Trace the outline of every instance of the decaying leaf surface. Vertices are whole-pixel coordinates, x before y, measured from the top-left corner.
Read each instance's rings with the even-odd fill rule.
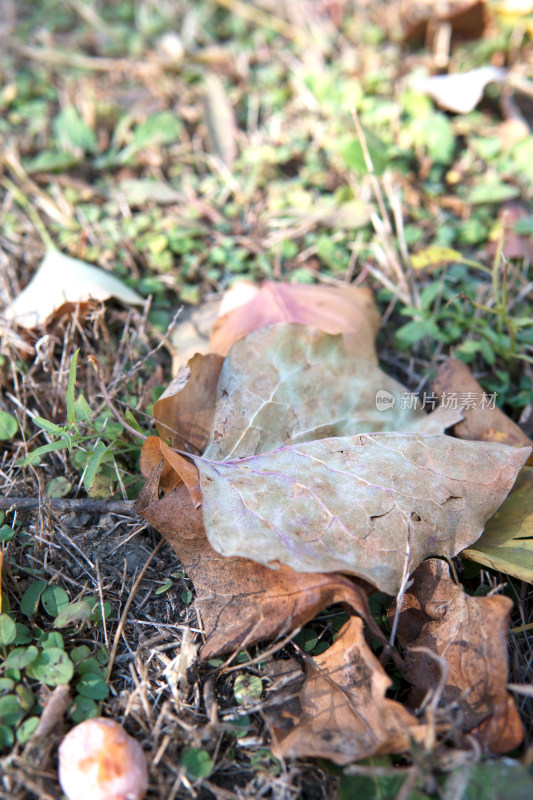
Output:
[[[488,522],[482,535],[476,543],[464,551],[461,555],[485,565],[533,584],[533,467],[524,467],[520,474],[512,491],[500,508]]]
[[[363,358],[377,360],[374,341],[380,322],[380,316],[371,291],[367,288],[347,286],[342,288],[320,285],[308,285],[277,283],[265,281],[260,291],[247,302],[221,316],[215,324],[211,336],[211,344],[214,352],[226,355],[233,343],[259,328],[283,322],[311,325],[330,334],[342,334],[348,351]]]
[[[25,328],[38,328],[64,306],[95,301],[102,301],[114,297],[127,304],[143,304],[144,300],[134,291],[112,275],[99,268],[77,259],[65,255],[55,249],[49,249],[40,267],[29,283],[5,312],[6,318]]]
[[[453,432],[458,438],[465,439],[487,441],[494,441],[518,447],[531,446],[533,443],[519,427],[503,412],[497,407],[492,407],[481,386],[472,375],[467,365],[462,361],[450,358],[439,367],[433,388],[442,405],[454,396],[460,406],[464,405],[463,414],[464,420],[455,425]]]
[[[488,597],[470,597],[451,579],[448,565],[440,559],[432,559],[419,566],[414,575],[413,584],[406,594],[398,622],[398,638],[404,647],[427,647],[447,661],[449,671],[440,703],[444,706],[453,704],[457,724],[465,731],[471,730],[489,718],[496,711],[497,715],[491,736],[487,735],[489,728],[485,727],[484,742],[489,751],[500,752],[498,741],[503,734],[502,723],[514,734],[508,750],[518,746],[523,739],[523,732],[514,703],[506,688],[508,671],[507,658],[508,626],[512,602],[509,598],[499,595]],[[438,686],[440,678],[440,666],[424,653],[407,649],[405,677],[413,686],[409,700],[411,707],[417,707],[429,691]]]
[[[509,692],[505,699],[495,707],[491,715],[469,733],[476,738],[484,753],[499,754],[507,753],[519,746],[522,742],[524,737],[524,728],[513,697]]]
[[[301,685],[301,673],[296,669],[284,677],[285,688],[280,689],[274,684],[274,697],[265,711],[273,732],[273,752],[279,757],[326,757],[339,765],[375,755],[401,752],[409,748],[411,739],[423,736],[425,728],[416,724],[416,720],[401,704],[384,696],[391,682],[365,641],[362,620],[353,616],[343,627],[333,645],[319,657],[306,659],[305,679]]]
[[[279,324],[258,330],[235,343],[224,361],[218,382],[216,408],[210,442],[204,456],[218,461],[268,452],[284,445],[330,437],[385,430],[429,430],[437,420],[435,432],[441,432],[458,419],[458,413],[446,414],[442,408],[433,419],[419,408],[411,408],[401,400],[406,388],[387,375],[369,359],[356,357],[348,351],[341,336],[330,335],[311,327],[294,324]]]
[[[370,615],[364,590],[342,575],[298,573],[286,566],[274,571],[253,561],[242,558],[226,558],[213,550],[206,538],[201,511],[194,507],[184,485],[176,488],[160,500],[153,496],[136,507],[150,524],[162,533],[182,563],[196,589],[196,605],[201,618],[206,640],[200,652],[202,659],[254,644],[259,641],[274,638],[304,624],[329,605],[342,603],[364,616],[376,636],[380,634]]]
[[[223,361],[222,357],[214,354],[204,355],[196,354],[181,369],[154,406],[154,417],[160,436],[164,439],[169,439],[172,447],[187,451],[203,452],[207,443],[215,409],[216,389]]]
[[[451,557],[478,540],[486,521],[504,500],[531,451],[493,443],[467,442],[440,435],[400,433],[380,433],[332,438],[285,447],[273,452],[233,461],[219,462],[194,457],[200,472],[204,520],[209,541],[218,552],[228,556],[246,556],[268,566],[287,565],[301,572],[342,572],[358,576],[390,595],[398,593],[404,576],[431,554]]]

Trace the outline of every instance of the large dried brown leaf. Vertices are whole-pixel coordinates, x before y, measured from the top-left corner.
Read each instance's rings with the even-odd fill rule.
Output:
[[[471,373],[467,365],[460,360],[449,358],[439,367],[433,387],[434,392],[443,404],[453,401],[458,403],[459,407],[464,404],[463,415],[464,419],[454,426],[453,432],[458,438],[485,441],[494,441],[518,447],[531,446],[533,442],[509,417],[496,406],[492,408],[487,395]]]
[[[533,522],[531,491],[533,484],[533,468],[528,467],[522,471],[511,493],[496,514],[489,521],[480,539],[465,551],[465,556],[486,565],[529,582],[533,576],[533,557],[531,543],[531,533]],[[458,360],[449,359],[439,368],[434,386],[435,393],[444,404],[454,395],[460,399],[467,397],[473,405],[463,410],[464,420],[454,426],[453,431],[458,438],[500,442],[517,447],[532,445],[532,440],[499,408],[488,408],[482,388],[472,375],[467,365]],[[527,463],[532,465],[533,459],[530,455]]]
[[[301,572],[342,572],[358,576],[391,595],[397,593],[405,577],[430,555],[454,556],[479,538],[485,523],[504,500],[531,450],[492,443],[466,442],[442,435],[403,433],[380,433],[332,438],[285,447],[273,452],[233,461],[217,462],[195,457],[200,472],[204,520],[209,541],[218,552],[228,556],[246,556],[267,566],[288,565]]]
[[[323,654],[306,661],[305,679],[301,685],[301,672],[296,669],[283,676],[285,687],[280,689],[274,684],[274,698],[265,711],[273,732],[273,752],[279,757],[313,757],[327,758],[340,765],[376,755],[402,752],[408,749],[412,739],[420,739],[426,731],[401,704],[384,696],[391,682],[365,641],[362,620],[352,616],[341,630],[334,644]]]
[[[201,503],[198,471],[195,466],[175,452],[173,448],[200,453],[204,450],[214,413],[216,387],[223,359],[217,355],[204,355],[196,354],[178,373],[161,397],[154,405],[154,416],[161,438],[150,436],[144,444],[141,451],[141,472],[145,478],[152,475],[162,459],[163,465],[160,473],[159,488],[164,492],[169,492],[183,481],[187,487],[196,507]],[[165,440],[169,440],[172,446],[167,445]]]
[[[216,408],[210,442],[204,455],[217,461],[268,452],[284,445],[331,437],[387,430],[431,431],[441,432],[460,418],[459,412],[441,409],[429,415],[401,401],[408,390],[367,358],[358,358],[348,351],[341,336],[328,334],[311,327],[294,324],[280,324],[257,330],[234,344],[222,365],[216,393]]]
[[[311,286],[265,281],[261,289],[251,300],[220,317],[213,328],[211,342],[213,351],[226,356],[233,343],[259,328],[282,322],[308,324],[331,334],[342,334],[347,350],[361,357],[377,360],[374,341],[380,322],[380,316],[370,289],[348,286],[341,288],[321,285]]]
[[[194,508],[184,485],[176,488],[159,501],[157,497],[158,476],[153,476],[152,493],[138,503],[137,509],[149,523],[163,534],[181,561],[196,589],[196,604],[207,640],[199,652],[203,658],[249,646],[259,641],[274,638],[304,624],[329,605],[341,602],[364,616],[371,626],[375,635],[380,635],[370,616],[364,590],[342,575],[298,573],[286,566],[274,571],[255,562],[244,558],[226,558],[213,550],[206,538],[201,511]]]
[[[523,732],[514,703],[506,688],[508,672],[507,655],[508,622],[513,601],[501,595],[489,597],[470,597],[451,579],[448,565],[443,560],[431,559],[420,566],[414,574],[413,584],[405,596],[398,624],[398,639],[405,648],[428,648],[447,661],[449,671],[441,698],[441,705],[455,707],[450,711],[461,730],[468,731],[485,722],[479,733],[486,747],[493,752],[500,752],[501,740],[505,740],[508,750],[518,746],[523,739]],[[405,677],[413,686],[408,702],[413,708],[420,704],[428,692],[438,686],[441,675],[439,664],[425,653],[407,649]]]
[[[215,407],[216,389],[223,360],[221,356],[213,354],[204,355],[196,354],[183,366],[154,406],[154,417],[160,436],[164,439],[170,439],[171,446],[178,449],[200,453],[205,449],[211,428]]]

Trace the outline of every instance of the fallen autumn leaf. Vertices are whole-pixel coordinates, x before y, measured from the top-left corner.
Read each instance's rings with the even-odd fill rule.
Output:
[[[329,437],[387,430],[427,430],[433,419],[420,408],[401,403],[406,388],[387,375],[369,359],[356,357],[348,351],[341,335],[333,336],[307,326],[291,324],[279,324],[257,330],[234,344],[223,362],[216,390],[216,407],[210,441],[204,453],[205,457],[216,461],[268,452],[284,445]],[[445,417],[442,410],[436,414],[438,433],[461,417],[457,411]]]
[[[345,576],[336,574],[306,573],[296,572],[287,566],[275,571],[248,559],[236,557],[228,558],[217,553],[208,542],[200,509],[195,509],[186,489],[182,484],[158,501],[156,494],[139,501],[136,508],[151,525],[162,533],[182,563],[185,570],[194,583],[196,594],[196,606],[207,638],[200,651],[201,658],[207,659],[218,654],[243,648],[285,634],[309,621],[327,606],[340,603],[364,617],[376,637],[383,638],[370,614],[364,589]]]
[[[452,395],[468,397],[468,401],[465,405],[463,412],[464,420],[454,425],[453,434],[461,439],[470,440],[494,441],[518,447],[531,446],[533,442],[502,410],[483,401],[487,396],[478,382],[472,375],[467,365],[458,359],[449,358],[440,365],[433,385],[433,389],[438,398],[443,402]]]
[[[254,294],[249,301],[229,311],[217,320],[211,333],[211,345],[214,352],[226,355],[233,343],[257,329],[279,323],[296,323],[313,326],[329,334],[342,334],[348,351],[361,357],[377,361],[374,339],[380,325],[380,316],[371,291],[366,288],[347,286],[340,288],[322,285],[301,285],[265,281],[260,291]]]
[[[64,254],[54,248],[50,248],[36,273],[25,288],[5,311],[6,318],[13,321],[19,326],[30,329],[40,327],[65,305],[74,305],[91,301],[101,301],[114,297],[127,304],[141,305],[145,301],[138,294],[112,275],[99,268]]]
[[[407,750],[413,739],[422,740],[427,730],[401,704],[384,696],[392,682],[366,643],[361,619],[352,616],[343,627],[333,645],[324,653],[313,659],[306,658],[304,680],[299,668],[288,669],[284,677],[284,688],[273,685],[273,698],[266,708],[266,715],[272,729],[274,754],[283,758],[307,757],[312,756],[329,759],[337,764],[344,764],[383,753],[399,753]]]
[[[285,563],[298,571],[350,573],[364,579],[386,593],[396,594],[406,578],[424,559],[434,554],[451,558],[478,539],[486,521],[504,501],[531,450],[492,443],[466,442],[442,435],[403,433],[380,433],[332,438],[289,446],[269,453],[233,461],[220,462],[194,457],[201,479],[204,520],[209,541],[216,550],[227,556],[243,555],[270,567]]]
[[[503,730],[514,731],[514,740],[506,743],[506,749],[511,750],[522,742],[523,731],[514,702],[506,687],[508,676],[507,653],[508,626],[512,603],[510,598],[499,595],[488,597],[471,597],[451,579],[448,566],[443,560],[431,559],[418,567],[413,576],[413,584],[407,592],[399,615],[398,636],[400,642],[407,650],[404,676],[413,685],[408,704],[414,708],[420,705],[429,691],[435,691],[440,679],[440,669],[437,661],[423,652],[416,652],[416,648],[427,648],[446,660],[449,670],[440,699],[440,707],[448,707],[448,713],[462,731],[469,731],[483,723],[496,712],[501,719],[500,724],[494,725],[491,736],[484,735],[484,744],[490,752],[500,752],[500,740]]]

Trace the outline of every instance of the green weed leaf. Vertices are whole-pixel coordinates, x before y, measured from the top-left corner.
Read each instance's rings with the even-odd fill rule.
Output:
[[[83,674],[79,681],[76,683],[76,688],[80,695],[95,700],[103,700],[109,695],[109,688],[105,681],[100,674],[92,672],[88,672]]]
[[[28,617],[32,617],[36,613],[42,593],[43,593],[47,586],[47,582],[42,579],[31,584],[24,593],[21,600],[20,609],[23,614]]]
[[[0,542],[8,542],[12,540],[16,532],[8,525],[2,525],[0,528]]]
[[[64,429],[56,424],[42,417],[36,415],[32,418],[36,425],[48,432],[61,436],[64,432]]]
[[[94,131],[83,119],[75,106],[70,105],[65,107],[58,113],[53,122],[54,135],[61,150],[75,153],[78,151],[93,153],[97,151],[97,139]]]
[[[75,698],[73,707],[70,713],[71,717],[75,723],[79,723],[87,719],[97,717],[99,712],[97,704],[91,699],[78,694]]]
[[[7,614],[0,614],[0,646],[6,646],[13,642],[16,636],[16,625],[13,619]]]
[[[92,413],[91,409],[88,403],[83,394],[80,394],[74,403],[75,418],[79,421],[87,421],[91,418]]]
[[[93,485],[101,464],[103,458],[109,447],[101,440],[97,442],[97,443],[87,463],[84,475],[84,487],[87,492],[89,492]]]
[[[72,678],[74,673],[74,665],[65,651],[57,647],[53,647],[43,651],[26,670],[28,676],[49,686],[55,686],[68,684]]]
[[[19,744],[24,744],[30,739],[38,725],[40,720],[38,716],[32,716],[22,722],[20,726],[17,730],[16,738]]]
[[[187,775],[191,780],[195,780],[207,777],[212,772],[213,764],[211,757],[207,751],[198,748],[188,747],[184,749],[181,759],[181,765],[185,768]]]
[[[13,731],[6,725],[0,725],[0,750],[6,750],[12,746],[14,742],[15,738]]]
[[[62,610],[69,605],[69,597],[65,590],[59,586],[49,586],[43,593],[41,599],[42,604],[46,612],[53,617],[57,617],[61,610]]]
[[[31,465],[36,465],[40,463],[42,456],[48,453],[65,449],[71,449],[71,443],[68,438],[64,438],[60,441],[55,441],[36,449],[36,450],[30,452],[19,464],[24,467]]]
[[[19,428],[18,422],[15,416],[5,411],[0,411],[0,440],[9,440],[18,432]]]
[[[6,695],[0,698],[0,718],[4,724],[11,726],[15,725],[24,717],[26,712],[22,707],[18,698],[14,695]]]
[[[4,663],[7,668],[13,668],[21,670],[25,669],[29,665],[36,659],[39,653],[38,649],[34,645],[27,647],[16,647],[10,651]]]

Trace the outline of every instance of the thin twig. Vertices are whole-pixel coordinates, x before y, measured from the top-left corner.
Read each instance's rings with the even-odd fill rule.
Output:
[[[288,644],[301,630],[301,626],[291,631],[291,632],[280,641],[279,641],[262,653],[249,661],[229,667],[225,666],[221,668],[221,673],[228,673],[255,665],[255,664],[265,660]],[[238,652],[242,652],[242,648],[239,648]]]
[[[135,437],[145,441],[149,438],[144,434],[137,430],[126,422],[115,408],[105,385],[102,368],[97,358],[93,355],[89,355],[88,359],[95,368],[101,392],[108,407],[112,414],[125,430]]]
[[[107,680],[109,679],[117,652],[119,642],[126,620],[130,608],[137,590],[150,564],[165,542],[165,539],[162,538],[151,553],[134,583],[117,626],[109,659],[106,676]]]
[[[64,499],[41,497],[5,497],[0,497],[0,510],[8,511],[15,510],[37,510],[44,505],[50,507],[52,511],[62,512],[73,511],[82,511],[102,513],[112,513],[130,515],[135,515],[134,501],[127,501],[99,500],[87,498]]]
[[[124,72],[128,74],[153,73],[160,71],[162,65],[157,62],[144,62],[128,59],[91,56],[82,53],[62,52],[53,48],[28,46],[19,42],[12,37],[7,42],[7,36],[2,42],[6,50],[14,52],[18,55],[53,67],[65,67],[85,70],[107,72]]]

